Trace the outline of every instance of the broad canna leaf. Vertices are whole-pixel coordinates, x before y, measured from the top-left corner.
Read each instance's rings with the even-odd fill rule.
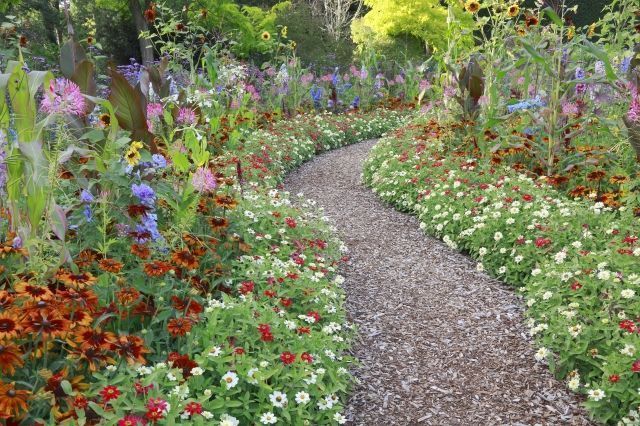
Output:
[[[77,84],[83,94],[93,97],[96,95],[97,88],[95,78],[95,66],[90,60],[84,60],[77,64],[77,65],[71,80]],[[90,98],[86,98],[86,107],[85,112],[89,115],[95,107],[95,103]]]
[[[112,68],[108,71],[111,78],[110,94],[108,98],[114,108],[116,116],[121,127],[126,130],[133,131],[137,129],[147,129],[146,118],[142,93],[130,85],[126,78]]]
[[[27,142],[32,141],[34,132],[36,111],[35,101],[31,95],[29,84],[29,78],[26,72],[21,68],[15,68],[12,73],[8,83],[8,90],[14,114],[14,125],[18,135],[18,140],[22,142]]]
[[[131,86],[125,77],[112,68],[110,68],[109,73],[111,80],[111,91],[108,99],[114,109],[116,117],[120,126],[124,129],[130,131],[133,139],[143,141],[151,146],[152,151],[156,151],[153,142],[153,135],[149,132],[146,119],[146,109],[144,96],[140,90]]]
[[[70,39],[61,47],[60,54],[60,69],[62,73],[66,78],[71,79],[75,73],[77,65],[86,59],[86,55],[84,50],[82,47],[77,41]]]

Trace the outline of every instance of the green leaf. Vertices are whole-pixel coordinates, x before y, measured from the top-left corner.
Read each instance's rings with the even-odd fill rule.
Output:
[[[614,81],[619,80],[612,66],[608,56],[606,52],[592,42],[585,40],[584,49],[589,53],[604,63],[605,67],[605,71],[606,75],[609,80]]]
[[[111,78],[111,92],[108,99],[111,103],[115,111],[115,115],[121,127],[132,132],[134,139],[150,142],[152,136],[148,131],[146,120],[145,104],[142,93],[138,90],[132,87],[124,77],[114,69],[110,67],[109,74]]]
[[[60,50],[60,69],[63,75],[71,80],[75,72],[77,64],[86,59],[86,55],[81,45],[76,41],[71,39],[64,43]]]
[[[65,394],[70,396],[74,395],[74,392],[70,383],[68,380],[62,380],[60,384],[61,387],[65,393]]]
[[[553,8],[549,7],[546,7],[543,11],[555,24],[561,27],[563,26],[563,24],[562,19],[558,15]]]
[[[95,66],[90,60],[84,60],[77,64],[71,80],[78,85],[82,93],[92,97],[96,95],[96,82],[94,77],[95,73]],[[85,112],[88,114],[92,112],[96,104],[87,96],[87,100]]]
[[[549,75],[553,75],[551,68],[544,57],[531,45],[523,41],[521,41],[522,46],[531,58],[535,62],[543,66],[545,70]]]

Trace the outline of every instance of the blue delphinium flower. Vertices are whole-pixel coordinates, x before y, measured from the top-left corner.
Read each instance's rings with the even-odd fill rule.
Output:
[[[132,184],[131,188],[133,195],[137,197],[143,205],[149,207],[153,207],[155,200],[155,193],[153,189],[149,186],[143,183],[141,184]]]
[[[159,231],[158,228],[157,218],[157,214],[153,213],[145,213],[141,219],[141,224],[137,226],[139,230],[143,230],[149,233],[153,241],[157,241],[162,240],[162,236]]]
[[[535,98],[524,100],[512,105],[508,105],[507,108],[508,113],[512,113],[516,111],[523,110],[535,109],[546,105],[544,101],[539,97],[535,97]]]
[[[314,106],[314,107],[318,108],[321,106],[321,102],[323,93],[322,87],[314,86],[310,91],[311,96],[313,100]]]
[[[89,223],[92,222],[93,218],[91,206],[88,204],[86,204],[84,208],[83,213],[87,222]]]
[[[360,96],[357,96],[357,94],[351,104],[352,108],[356,109],[359,108],[360,104]]]
[[[339,69],[340,68],[336,67],[332,76],[332,83],[334,87],[337,87],[339,82]]]
[[[620,72],[623,73],[628,73],[632,58],[630,55],[629,57],[625,57],[621,62],[619,68]]]
[[[164,168],[167,166],[167,162],[165,157],[163,155],[159,154],[155,154],[153,155],[152,156],[152,162],[154,167],[157,168]]]
[[[88,191],[84,189],[81,192],[80,196],[80,200],[84,203],[90,203],[94,201],[95,199],[93,195]]]

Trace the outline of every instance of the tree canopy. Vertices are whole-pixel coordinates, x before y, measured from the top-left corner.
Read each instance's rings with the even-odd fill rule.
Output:
[[[449,10],[464,21],[471,19],[464,14],[462,7],[457,2],[453,2],[448,6],[443,6],[439,0],[365,0],[365,4],[371,10],[361,18],[354,21],[352,25],[352,35],[354,42],[360,45],[372,43],[380,45],[391,43],[394,39],[409,36],[424,41],[425,47],[443,49],[446,45],[446,37],[442,37],[447,30],[447,21]]]

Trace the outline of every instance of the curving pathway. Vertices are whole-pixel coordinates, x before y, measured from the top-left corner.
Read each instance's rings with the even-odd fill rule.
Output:
[[[347,147],[319,156],[288,176],[284,188],[316,200],[334,222],[350,250],[351,261],[346,272],[347,307],[351,320],[358,325],[359,335],[352,352],[361,362],[355,373],[357,381],[348,406],[348,417],[353,425],[585,425],[590,423],[577,398],[549,373],[546,367],[535,363],[518,299],[513,291],[485,274],[476,271],[474,261],[420,232],[417,219],[385,205],[361,183],[362,164],[375,141],[369,141]]]

